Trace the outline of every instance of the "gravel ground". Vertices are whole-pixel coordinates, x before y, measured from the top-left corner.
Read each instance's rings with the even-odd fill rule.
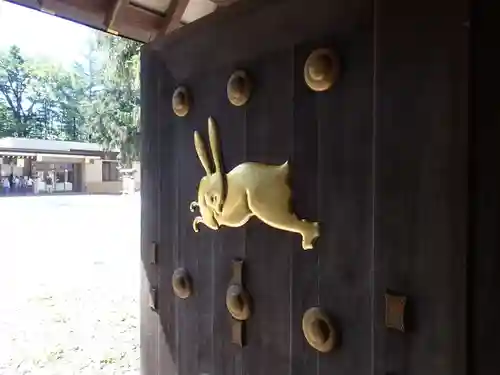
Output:
[[[34,374],[38,375],[105,374],[139,374],[139,278],[140,264],[139,241],[140,205],[138,196],[51,196],[39,197],[0,198],[0,315],[0,375]]]

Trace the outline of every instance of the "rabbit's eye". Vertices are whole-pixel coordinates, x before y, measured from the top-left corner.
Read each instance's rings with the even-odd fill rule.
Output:
[[[211,202],[214,203],[216,202],[217,198],[215,195],[212,195],[210,198]]]

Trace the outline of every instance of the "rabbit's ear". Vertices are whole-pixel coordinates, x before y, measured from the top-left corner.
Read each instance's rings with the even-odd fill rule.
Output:
[[[213,118],[209,116],[208,123],[209,133],[209,137],[210,145],[215,166],[216,172],[222,173],[222,164],[219,139],[217,132],[216,124]]]
[[[211,164],[203,141],[200,135],[196,130],[194,133],[194,138],[195,148],[202,165],[203,166],[205,170],[207,175],[209,175],[212,173],[211,168]]]

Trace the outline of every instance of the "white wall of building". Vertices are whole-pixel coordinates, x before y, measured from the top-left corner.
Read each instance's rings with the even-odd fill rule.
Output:
[[[93,160],[93,162],[91,163],[84,163],[83,166],[83,178],[84,184],[91,183],[98,183],[102,182],[102,160]]]
[[[63,151],[81,150],[88,151],[103,151],[103,148],[99,145],[94,143],[76,142],[68,141],[46,140],[37,139],[19,138],[5,137],[7,138],[0,138],[0,148],[12,150],[33,150],[56,151],[60,152]],[[112,151],[118,151],[117,149]]]
[[[103,194],[116,193],[120,193],[122,190],[122,181],[103,181],[102,176],[103,160],[94,160],[93,163],[87,163],[83,164],[82,172],[83,178],[84,192],[91,193],[99,193]]]
[[[19,176],[23,176],[23,169],[22,167],[12,166],[8,164],[1,164],[0,167],[0,175],[6,177],[4,176],[8,176],[12,173],[15,175]]]

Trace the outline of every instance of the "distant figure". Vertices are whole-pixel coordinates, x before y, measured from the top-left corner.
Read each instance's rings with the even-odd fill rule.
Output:
[[[34,192],[34,182],[31,176],[28,176],[26,183],[27,191],[31,193]]]
[[[19,192],[20,188],[20,180],[18,176],[16,176],[18,175],[14,176],[13,182],[14,186],[14,191]]]
[[[49,194],[51,194],[53,190],[53,181],[51,176],[49,175],[47,175],[46,182],[46,189]]]
[[[10,183],[8,179],[9,178],[3,178],[2,183],[3,187],[3,191],[5,195],[8,195],[10,191]]]
[[[26,191],[26,182],[24,176],[20,176],[19,179],[18,186],[18,190],[22,193],[24,194]]]
[[[34,187],[33,192],[34,190],[34,194],[38,194],[39,192],[41,179],[40,176],[37,175],[35,178],[33,185]]]

